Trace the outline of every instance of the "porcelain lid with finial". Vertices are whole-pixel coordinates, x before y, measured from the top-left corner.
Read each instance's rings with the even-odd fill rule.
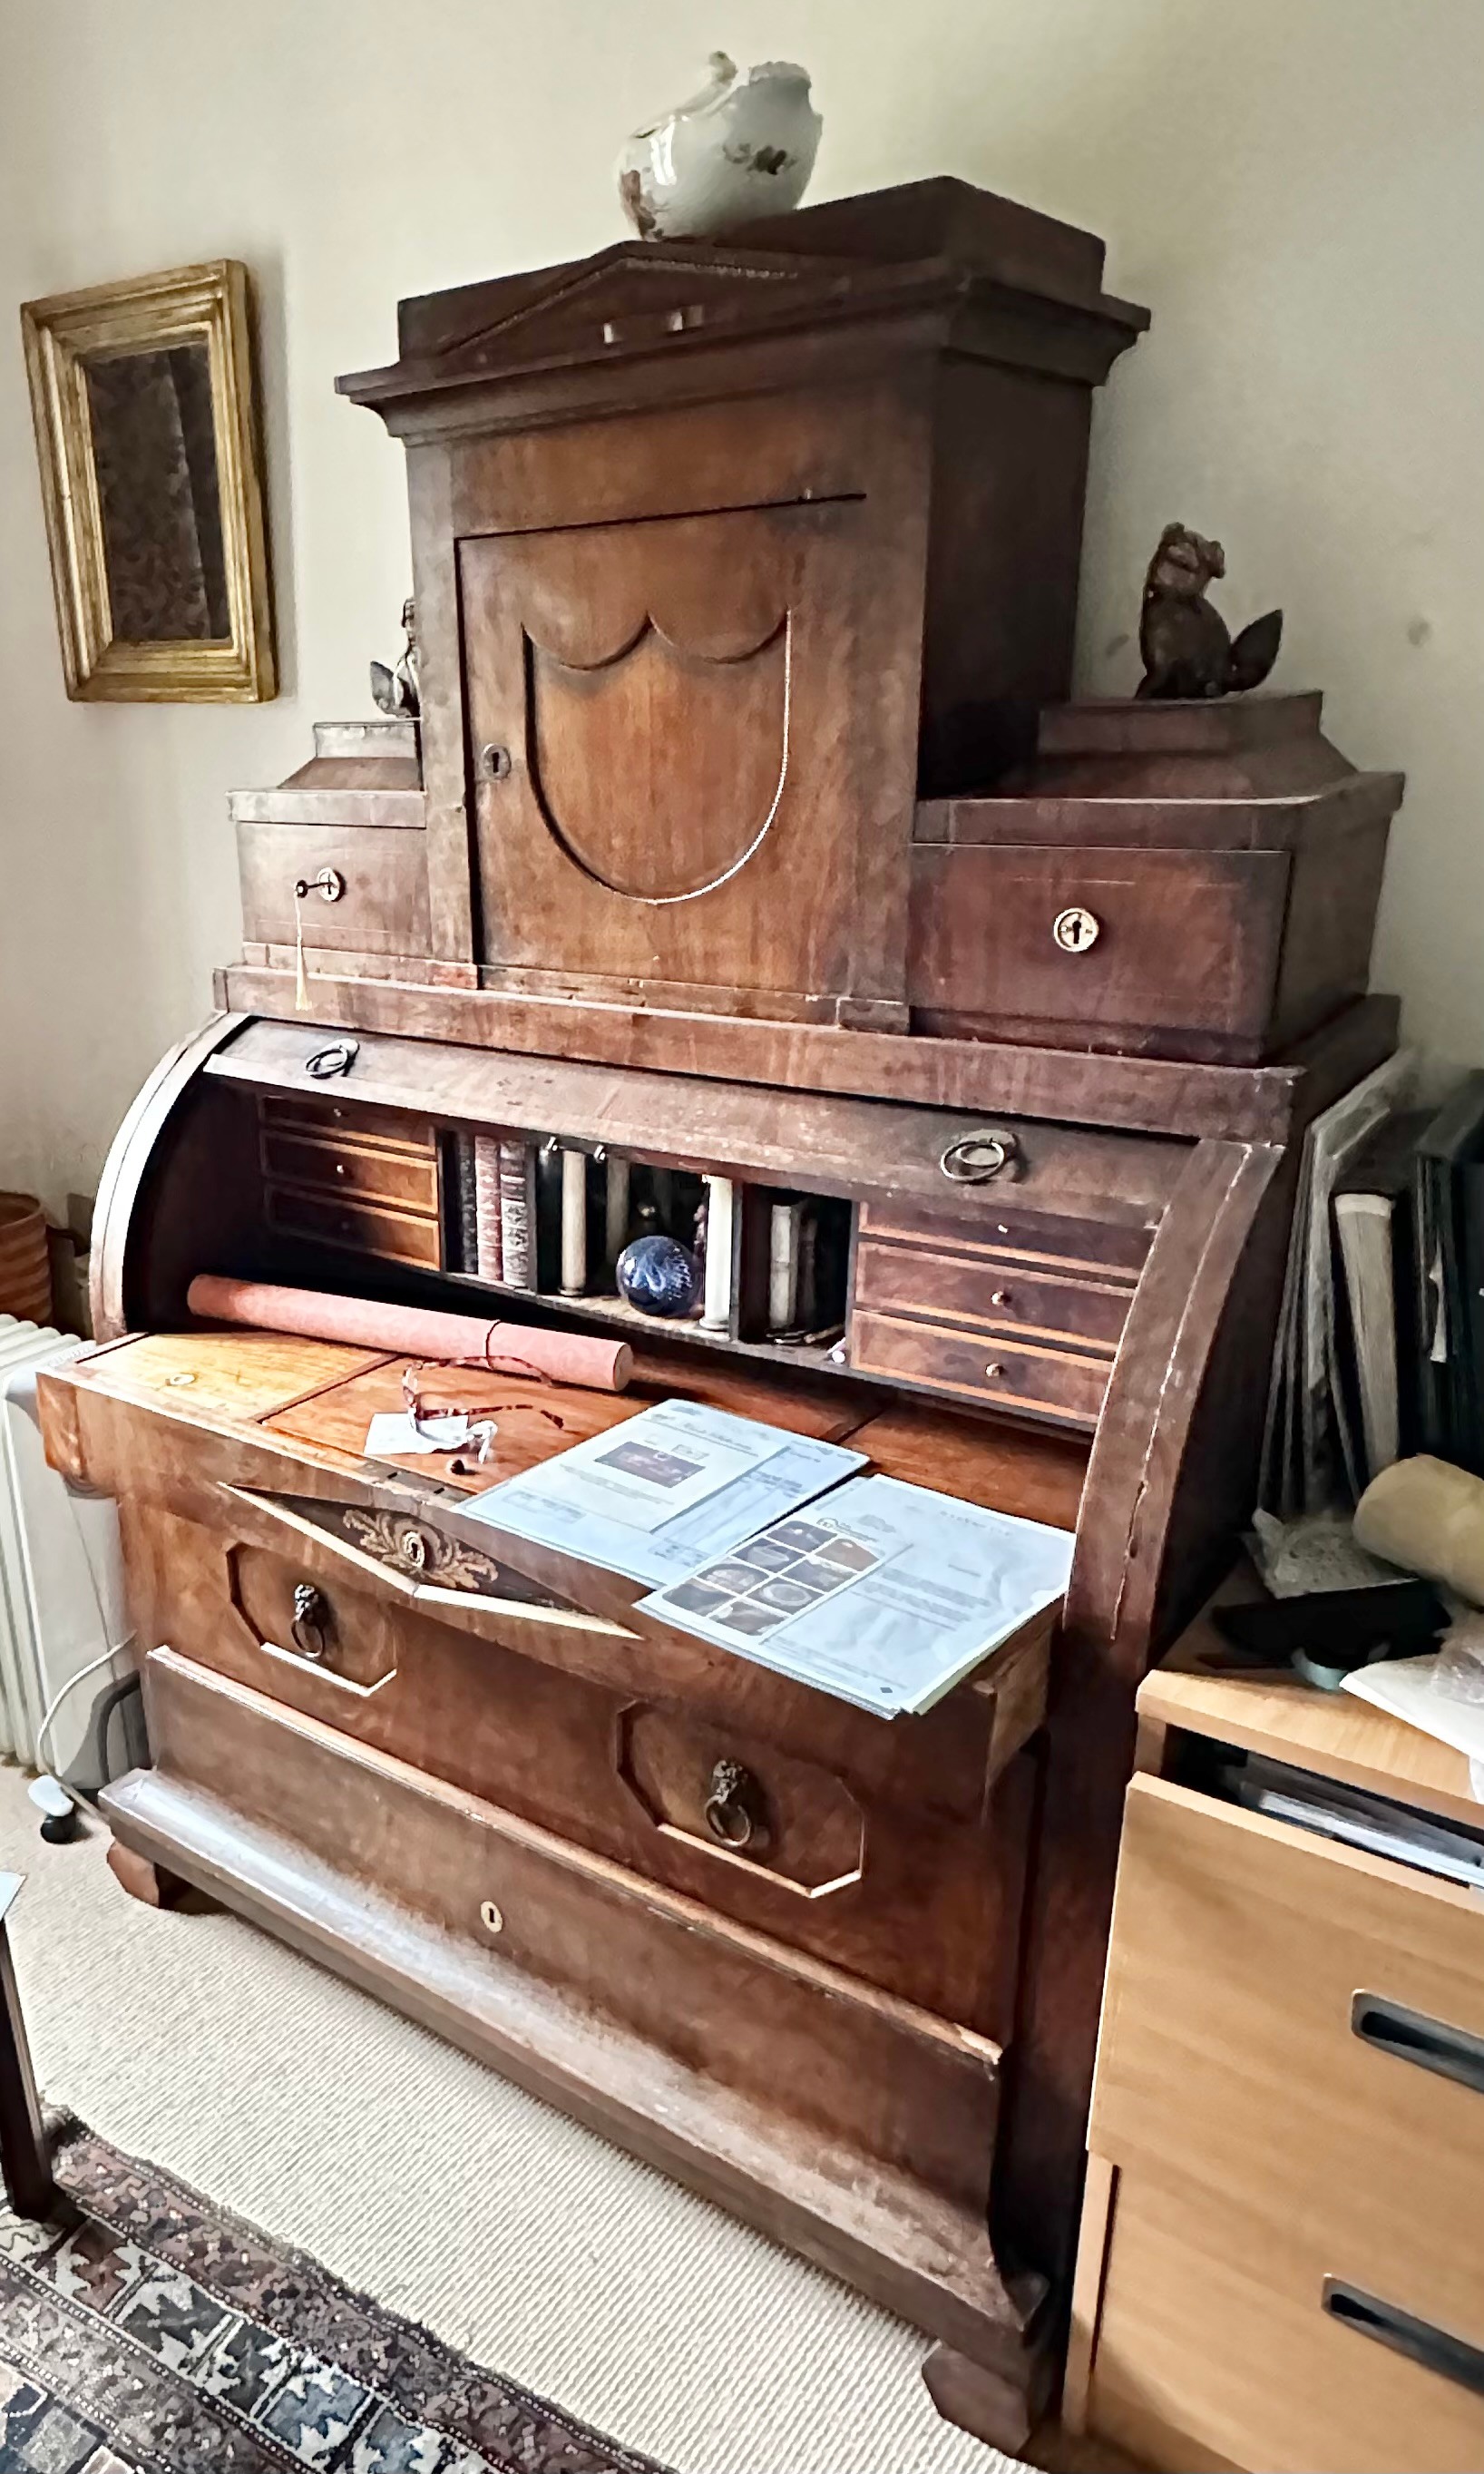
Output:
[[[703,238],[718,235],[743,224],[790,211],[799,204],[812,175],[823,124],[812,103],[810,74],[792,62],[764,62],[741,73],[724,51],[710,55],[708,82],[698,92],[625,140],[617,167],[620,199],[634,228],[645,239]]]

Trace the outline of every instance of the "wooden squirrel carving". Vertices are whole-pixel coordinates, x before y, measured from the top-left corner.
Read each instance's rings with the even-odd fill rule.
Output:
[[[1283,613],[1276,609],[1252,622],[1233,639],[1221,616],[1204,597],[1207,584],[1226,575],[1223,546],[1175,522],[1165,527],[1147,573],[1141,609],[1140,646],[1146,671],[1135,693],[1141,698],[1210,698],[1253,689],[1266,679],[1277,656]]]

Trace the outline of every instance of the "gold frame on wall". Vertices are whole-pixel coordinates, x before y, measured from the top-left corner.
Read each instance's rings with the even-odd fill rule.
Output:
[[[25,303],[21,315],[66,691],[81,700],[255,702],[274,697],[277,688],[253,377],[247,269],[237,261],[220,260]],[[85,360],[192,343],[207,345],[231,639],[131,641],[113,635]]]

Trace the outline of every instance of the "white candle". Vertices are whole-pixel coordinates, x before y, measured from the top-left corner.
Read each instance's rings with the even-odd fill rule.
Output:
[[[579,1296],[585,1292],[587,1277],[587,1154],[579,1150],[562,1150],[561,1283],[563,1295]]]
[[[724,1330],[729,1328],[732,1286],[734,1187],[729,1179],[712,1176],[704,1179],[709,1191],[706,1231],[704,1304],[702,1321],[704,1329]]]

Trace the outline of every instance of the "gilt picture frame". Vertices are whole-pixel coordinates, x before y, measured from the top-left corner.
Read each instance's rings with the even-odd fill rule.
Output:
[[[277,686],[254,378],[249,277],[242,263],[223,259],[24,303],[21,315],[65,684],[71,699],[114,701],[254,702],[273,697]]]

